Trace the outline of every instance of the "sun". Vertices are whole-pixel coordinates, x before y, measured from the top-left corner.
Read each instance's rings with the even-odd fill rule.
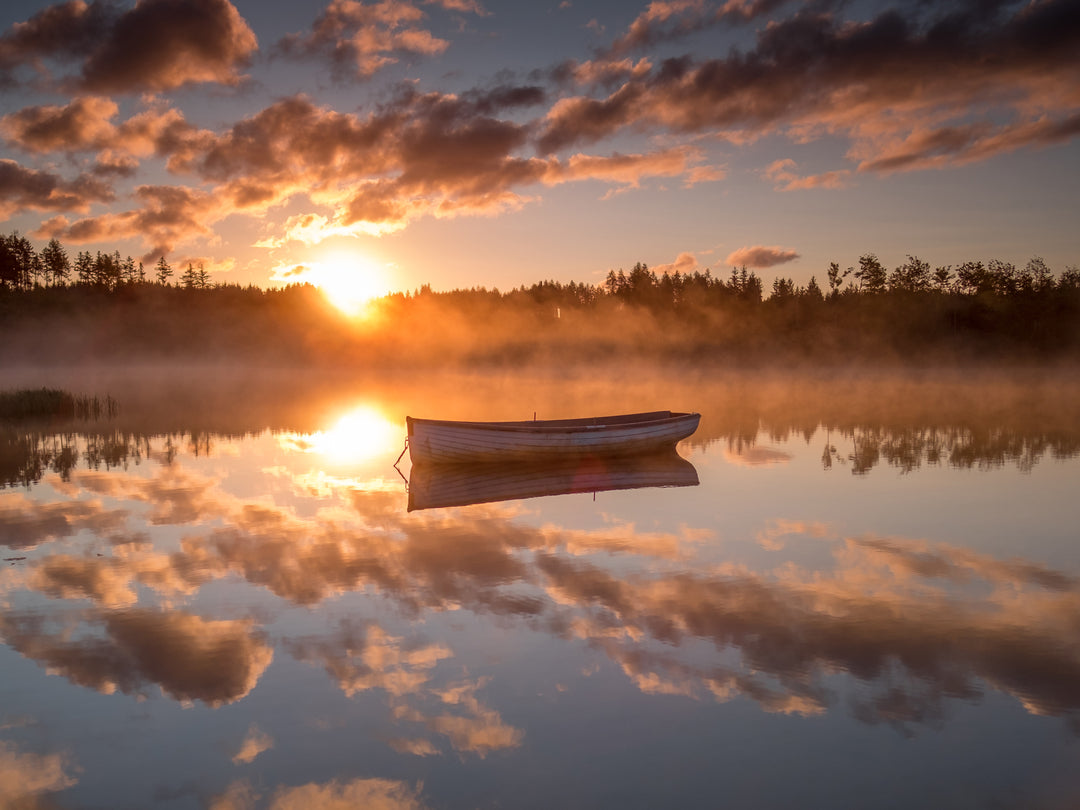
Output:
[[[372,300],[386,294],[388,290],[383,273],[374,262],[355,254],[334,254],[321,261],[313,264],[307,278],[321,289],[331,303],[347,314],[355,316],[363,314]]]

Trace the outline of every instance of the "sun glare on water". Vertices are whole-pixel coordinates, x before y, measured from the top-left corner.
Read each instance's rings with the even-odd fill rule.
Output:
[[[332,304],[347,314],[355,316],[363,314],[372,300],[387,294],[387,286],[384,275],[374,263],[362,257],[354,255],[336,255],[314,265],[308,277],[311,282],[321,289]]]
[[[345,414],[330,429],[310,434],[285,434],[278,439],[281,445],[292,451],[319,454],[336,465],[370,460],[382,454],[390,454],[403,439],[403,431],[401,427],[392,423],[381,413],[370,407],[359,407]]]

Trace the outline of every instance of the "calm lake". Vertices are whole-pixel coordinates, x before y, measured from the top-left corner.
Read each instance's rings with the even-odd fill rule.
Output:
[[[118,398],[122,413],[108,420],[0,428],[0,807],[119,808],[778,808],[1070,808],[1080,798],[1080,376],[1048,372],[755,374],[604,371],[565,377],[526,373],[393,378],[174,369],[150,374],[41,372],[6,375],[4,387],[45,384]],[[658,409],[699,411],[702,425],[672,459],[590,469],[572,494],[418,509],[394,463],[403,447],[406,417],[505,419],[558,418]],[[496,469],[470,482],[470,491],[499,498],[506,476]]]

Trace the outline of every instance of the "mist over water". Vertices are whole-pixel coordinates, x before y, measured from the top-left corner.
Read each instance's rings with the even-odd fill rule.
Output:
[[[13,371],[11,385],[54,385],[117,398],[121,413],[95,422],[40,422],[0,425],[0,805],[36,807],[431,807],[715,807],[718,784],[733,807],[1067,807],[1079,800],[1080,714],[1080,552],[1076,547],[1080,461],[1080,377],[1031,370],[876,373],[695,372],[644,366],[553,372],[409,374],[214,370],[180,366],[145,371]],[[406,482],[392,466],[403,448],[405,416],[474,419],[558,418],[658,409],[700,411],[701,426],[678,450],[680,459],[600,472],[663,484],[410,511]],[[596,467],[570,472],[570,481],[596,480]],[[506,486],[497,471],[479,486]]]

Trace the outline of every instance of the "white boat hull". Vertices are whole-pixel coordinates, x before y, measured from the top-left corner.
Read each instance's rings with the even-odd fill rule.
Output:
[[[700,420],[700,414],[663,411],[582,419],[512,422],[467,422],[420,419],[407,417],[409,451],[412,462],[425,464],[497,461],[509,458],[525,458],[533,460],[590,456],[632,455],[657,452],[671,447],[694,432]]]

